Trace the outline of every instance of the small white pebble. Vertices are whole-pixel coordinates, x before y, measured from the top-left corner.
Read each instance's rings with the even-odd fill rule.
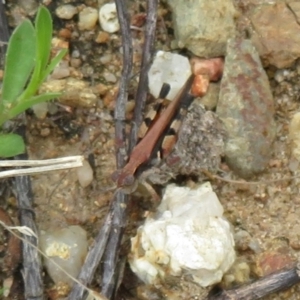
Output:
[[[151,67],[148,73],[149,85],[149,90],[152,95],[157,98],[158,97],[163,83],[168,83],[171,87],[170,91],[166,98],[170,100],[173,100],[177,94],[191,74],[191,67],[188,59],[181,55],[174,53],[162,51],[158,51],[154,59]]]
[[[32,111],[33,109],[34,113],[38,119],[44,119],[46,116],[48,112],[48,103],[46,102],[43,102],[36,104],[32,106]]]
[[[79,21],[78,26],[80,30],[92,30],[95,26],[97,22],[98,18],[98,13],[96,9],[89,7],[85,7],[79,14]]]
[[[104,54],[104,55],[100,57],[100,61],[102,64],[106,64],[110,62],[112,58],[112,55],[110,54]]]
[[[86,187],[91,184],[91,183],[93,180],[93,171],[88,161],[84,160],[83,163],[83,165],[81,167],[77,168],[77,172],[78,180],[80,185],[85,188]]]
[[[57,17],[59,17],[61,19],[68,19],[66,20],[72,19],[75,14],[77,14],[78,11],[76,7],[70,4],[65,4],[67,5],[62,5],[57,8],[55,12],[56,12]]]
[[[284,77],[283,70],[278,70],[275,72],[274,79],[277,80],[275,81],[279,83],[283,81],[284,79]]]
[[[100,8],[99,12],[99,16],[100,24],[103,30],[109,33],[113,33],[118,31],[120,27],[117,16],[116,4],[114,3],[107,3]]]
[[[116,76],[113,74],[109,72],[104,72],[103,75],[106,81],[109,82],[115,83],[117,80]]]
[[[51,75],[51,78],[54,79],[60,79],[65,78],[70,76],[70,71],[68,62],[64,61],[61,61],[59,65],[57,66],[56,67]]]

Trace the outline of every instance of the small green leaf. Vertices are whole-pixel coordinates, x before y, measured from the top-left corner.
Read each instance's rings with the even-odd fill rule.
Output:
[[[52,99],[58,98],[63,93],[47,93],[39,95],[38,95],[26,100],[27,101],[23,101],[16,106],[12,108],[9,112],[8,120],[16,116],[34,105],[43,102],[48,101]]]
[[[34,65],[35,53],[34,44],[35,46],[35,33],[34,28],[32,24],[29,20],[25,20],[16,28],[11,37],[9,41],[8,46],[5,65],[5,69],[3,81],[2,92],[2,98],[3,104],[8,103],[13,103],[21,93],[25,86],[32,71]]]
[[[51,49],[52,29],[52,20],[51,15],[48,9],[47,9],[43,6],[41,6],[38,11],[35,21],[35,26],[37,39],[36,40],[37,59],[41,64],[40,69],[41,67],[41,72],[45,69],[49,61]]]
[[[51,61],[50,63],[45,70],[43,76],[43,80],[47,79],[46,78],[54,69],[66,54],[67,53],[67,49],[62,49]]]
[[[1,134],[0,137],[0,157],[6,158],[8,157],[12,157],[14,156],[25,152],[25,145],[23,140],[22,137],[16,134]]]

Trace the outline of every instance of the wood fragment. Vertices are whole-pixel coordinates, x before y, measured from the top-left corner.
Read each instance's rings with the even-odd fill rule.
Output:
[[[82,284],[86,286],[92,282],[96,270],[103,255],[107,242],[111,230],[112,222],[112,216],[110,212],[106,218],[102,227],[101,228],[92,245],[89,249],[89,251],[85,259],[85,261],[77,278]],[[79,299],[84,299],[88,292],[82,286],[75,282],[68,296],[68,300]]]
[[[132,42],[130,26],[130,19],[126,5],[126,1],[120,0],[116,0],[116,4],[119,22],[121,24],[121,28],[123,55],[123,65],[122,76],[120,80],[120,85],[116,105],[114,117],[115,117],[115,128],[116,156],[117,168],[122,168],[125,164],[127,159],[125,125],[126,114],[125,106],[128,99],[128,94],[127,92],[131,74],[133,61]],[[112,216],[113,214],[112,226],[109,238],[104,255],[104,259],[102,280],[101,284],[102,288],[102,294],[110,299],[114,291],[116,284],[116,278],[115,274],[120,242],[122,238],[127,217],[127,209],[128,195],[126,195],[121,191],[117,191],[114,196],[112,207]]]
[[[150,68],[154,52],[154,47],[155,35],[157,20],[157,16],[158,0],[147,0],[147,11],[145,31],[145,41],[143,47],[143,52],[141,65],[141,69],[138,86],[135,99],[136,103],[135,102],[134,116],[130,135],[129,146],[129,154],[135,145],[136,145],[138,132],[143,120],[143,112],[145,108],[146,99],[148,90],[148,72]]]
[[[33,236],[23,235],[25,242],[22,243],[23,263],[23,269],[22,269],[25,291],[25,298],[28,300],[40,300],[44,299],[43,283],[42,278],[42,271],[41,260],[37,250],[26,242],[26,240],[37,247],[38,243],[37,239]],[[14,182],[15,184],[16,196],[18,204],[19,212],[20,225],[29,227],[37,235],[38,233],[37,228],[34,220],[33,199],[33,195],[31,185],[30,177],[26,176],[20,176],[15,178]],[[16,159],[25,159],[28,155],[19,155]]]
[[[270,294],[285,290],[300,282],[300,264],[298,261],[297,265],[292,268],[280,271],[267,276],[256,281],[248,285],[243,286],[235,289],[229,290],[224,290],[214,295],[210,295],[206,300],[253,300],[260,299]]]
[[[82,163],[84,159],[82,156],[74,156],[72,157],[68,157],[59,159],[48,160],[20,161],[21,160],[13,161],[0,161],[0,167],[15,166],[28,166],[28,168],[9,170],[1,171],[0,174],[0,178],[4,178],[11,177],[28,175],[37,174],[59,170],[62,170],[74,168],[82,166]],[[35,166],[37,167],[30,167]]]

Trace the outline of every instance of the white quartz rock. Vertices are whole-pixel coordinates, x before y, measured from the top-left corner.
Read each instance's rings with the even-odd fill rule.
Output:
[[[72,276],[76,278],[78,275],[88,250],[88,244],[86,231],[79,226],[70,226],[67,228],[40,233],[40,247],[43,252]],[[44,262],[48,273],[54,282],[57,283],[61,282],[72,285],[73,281],[61,270],[46,258]]]
[[[223,208],[208,182],[195,189],[191,189],[187,187],[178,187],[174,185],[167,186],[162,202],[158,208],[158,212],[153,216],[148,217],[144,225],[139,228],[137,235],[132,240],[132,244],[130,258],[130,264],[131,268],[141,280],[148,284],[158,283],[167,275],[179,276],[183,273],[192,275],[194,281],[204,287],[221,281],[223,275],[231,266],[235,260],[234,241],[229,222],[223,216]]]
[[[191,74],[191,67],[188,59],[181,55],[169,52],[158,51],[155,57],[152,65],[148,73],[149,84],[149,88],[150,92],[153,96],[157,98],[163,83],[167,83],[171,85],[171,89],[166,99],[173,100],[176,95],[185,83]]]
[[[114,33],[118,31],[120,27],[117,16],[116,4],[114,3],[107,3],[102,6],[99,11],[99,18],[100,24],[103,30],[109,33]]]
[[[78,26],[80,30],[93,30],[98,20],[98,10],[91,7],[85,7],[79,14],[79,19]]]
[[[87,160],[84,160],[82,166],[77,168],[77,170],[76,170],[79,183],[84,188],[88,186],[92,183],[94,177],[93,174],[93,170]]]

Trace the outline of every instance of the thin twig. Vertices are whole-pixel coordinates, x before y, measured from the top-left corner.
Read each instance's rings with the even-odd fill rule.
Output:
[[[157,0],[147,0],[147,6],[146,35],[143,53],[139,83],[136,95],[136,99],[134,115],[134,119],[131,130],[128,153],[129,154],[136,143],[137,139],[137,131],[142,121],[143,116],[142,113],[144,109],[146,100],[148,81],[148,72],[152,58],[155,34],[157,15]],[[118,251],[126,221],[126,207],[127,197],[120,191],[116,191],[113,207],[114,214],[113,227],[105,254],[104,265],[102,292],[106,297],[111,298],[116,288],[116,278],[115,273],[118,255]],[[126,153],[122,145],[125,140],[124,131],[124,125],[122,121],[125,116],[124,104],[127,100],[127,96],[122,98],[120,93],[116,105],[115,120],[116,118],[117,168],[123,167],[125,160],[124,153]],[[123,2],[123,1],[116,1],[120,23],[124,25],[122,32],[123,41],[131,41],[129,20]],[[129,74],[125,70],[130,69],[125,65],[132,61],[132,56],[128,57],[124,50],[124,56],[123,61],[124,69],[121,83],[123,82],[128,84]],[[123,42],[123,47],[127,46]],[[130,67],[131,70],[131,62]]]
[[[207,172],[204,172],[204,174],[208,176],[210,179],[219,180],[227,183],[236,184],[246,184],[251,185],[268,184],[280,182],[287,181],[295,179],[300,178],[300,175],[296,175],[278,179],[269,180],[253,181],[239,180],[227,179],[217,175],[213,175],[213,174],[208,175]]]
[[[152,60],[154,49],[155,34],[157,21],[157,12],[158,0],[147,0],[147,13],[145,35],[145,42],[143,48],[143,53],[141,65],[141,69],[138,86],[136,94],[135,106],[134,115],[134,119],[132,123],[131,134],[130,132],[129,150],[131,151],[135,145],[137,141],[137,133],[143,119],[143,113],[145,106],[148,89],[148,72],[150,68],[150,64]]]
[[[10,35],[7,18],[5,11],[5,7],[2,1],[0,1],[0,52],[1,56],[0,61],[1,61],[0,65],[1,67],[4,60],[8,42]]]
[[[224,290],[216,295],[209,296],[207,300],[253,300],[260,299],[267,295],[287,289],[300,282],[300,262],[296,266],[290,269],[280,271],[260,279],[248,285],[244,286],[234,289],[225,291]]]
[[[80,283],[76,282],[73,286],[71,291],[68,297],[69,300],[78,299],[83,299],[85,295],[86,290],[83,286],[90,284],[94,276],[96,270],[103,255],[105,248],[111,229],[111,225],[112,215],[108,214],[103,225],[89,250],[84,263],[79,274],[78,279]]]
[[[130,19],[126,7],[126,2],[123,0],[116,0],[116,4],[119,22],[121,26],[122,43],[123,51],[123,67],[122,76],[120,81],[119,92],[117,99],[114,117],[115,117],[115,130],[116,156],[117,168],[122,168],[125,164],[127,159],[125,125],[125,107],[128,97],[128,86],[132,69],[133,58],[131,33],[130,28]],[[128,196],[121,191],[117,191],[114,196],[112,208],[113,217],[112,226],[104,257],[102,284],[102,294],[110,299],[114,291],[116,280],[115,274],[120,242],[122,238],[127,216],[127,212],[126,205],[128,201]]]
[[[74,160],[73,162],[65,163],[56,163],[52,165],[48,162],[49,166],[42,166],[29,168],[1,171],[0,174],[0,178],[4,178],[11,177],[29,175],[36,174],[53,171],[74,168],[82,166],[83,157],[78,156],[79,159]],[[32,161],[28,161],[27,165],[31,165]],[[20,165],[20,161],[17,161],[16,165]],[[0,161],[0,166],[2,166],[2,164]],[[60,159],[55,159],[58,160]]]
[[[29,243],[37,246],[37,239],[32,236],[24,235],[24,238],[22,246],[23,258],[23,277],[25,289],[25,298],[29,300],[33,299],[38,300],[42,300],[44,297],[42,275],[42,270],[41,261],[37,250],[29,245]],[[21,226],[27,226],[37,235],[37,228],[34,220],[33,203],[33,195],[31,185],[30,177],[26,176],[15,177],[14,183],[15,182],[16,197],[20,214],[20,222]],[[19,155],[16,159],[23,159],[28,155]]]
[[[15,161],[7,160],[0,160],[0,167],[25,167],[42,166],[53,165],[65,163],[74,162],[82,162],[84,158],[82,157],[84,156],[70,156],[66,157],[52,159],[36,160],[13,160]]]

